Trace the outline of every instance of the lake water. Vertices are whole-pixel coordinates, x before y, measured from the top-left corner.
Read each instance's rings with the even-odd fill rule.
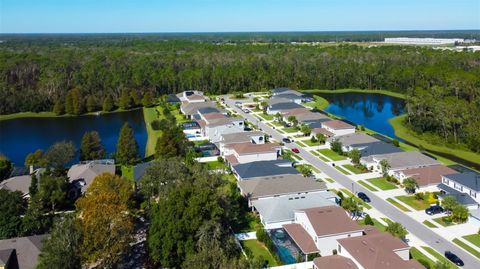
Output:
[[[404,112],[405,103],[403,99],[381,94],[371,93],[360,93],[352,92],[350,93],[320,93],[318,95],[328,100],[331,104],[324,110],[330,113],[343,118],[358,125],[362,125],[372,130],[390,137],[395,138],[394,130],[388,121],[391,118],[398,116]]]
[[[55,142],[65,140],[74,142],[78,150],[82,137],[86,131],[98,131],[107,152],[107,156],[115,151],[119,133],[121,128],[125,122],[129,122],[130,126],[134,129],[135,135],[141,156],[144,156],[147,134],[142,109],[138,109],[131,111],[105,114],[96,116],[90,115],[73,117],[47,118],[23,118],[0,121],[0,153],[4,154],[18,166],[23,166],[25,157],[29,153],[39,149],[45,150]]]

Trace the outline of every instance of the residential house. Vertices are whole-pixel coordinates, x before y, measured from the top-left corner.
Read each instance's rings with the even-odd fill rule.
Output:
[[[254,131],[250,132],[245,131],[243,132],[239,132],[226,134],[222,134],[218,143],[220,151],[223,155],[226,146],[229,145],[239,143],[244,143],[248,142],[256,144],[265,144],[265,134],[261,132]]]
[[[239,117],[232,118],[230,117],[219,117],[213,115],[219,115],[214,113],[206,115],[208,116],[211,115],[215,117],[207,117],[203,120],[197,121],[202,129],[202,134],[206,137],[213,143],[217,143],[221,140],[221,136],[226,134],[244,132],[244,119]]]
[[[417,151],[405,152],[401,152],[389,153],[387,154],[373,155],[366,157],[362,157],[360,161],[362,164],[369,168],[371,168],[375,171],[381,171],[381,167],[380,162],[385,159],[389,165],[388,174],[393,176],[395,171],[416,168],[425,167],[435,165],[439,165],[440,162]]]
[[[22,175],[20,176],[16,176],[9,178],[5,180],[0,183],[0,189],[4,189],[12,192],[17,191],[21,192],[23,194],[23,198],[27,199],[30,197],[29,192],[29,188],[31,184],[32,177],[29,175]]]
[[[258,161],[241,164],[237,164],[232,166],[232,171],[235,176],[238,180],[247,180],[253,178],[264,177],[268,177],[289,174],[300,174],[293,166],[292,162],[288,160],[272,160],[270,161]]]
[[[166,98],[166,102],[170,104],[174,104],[181,103],[180,97],[176,94],[168,94]]]
[[[197,121],[191,121],[189,122],[185,122],[181,124],[182,130],[183,128],[183,133],[187,135],[200,135],[201,133],[201,128]]]
[[[318,257],[313,260],[313,269],[359,269],[359,267],[350,259],[346,257],[339,255],[329,255],[331,256]]]
[[[67,172],[67,176],[71,185],[71,187],[68,193],[68,197],[72,199],[76,198],[83,194],[87,191],[88,186],[92,183],[94,178],[101,174],[106,173],[115,174],[115,165],[114,160],[95,160],[93,161],[89,161],[73,165]]]
[[[459,173],[453,169],[443,165],[433,165],[429,166],[417,168],[407,169],[395,171],[393,175],[401,182],[407,178],[411,178],[415,179],[419,187],[425,187],[435,185],[442,183],[442,176],[446,175]]]
[[[326,144],[329,148],[332,141],[337,140],[342,144],[342,150],[346,152],[356,149],[360,151],[362,157],[367,157],[373,155],[378,155],[399,152],[403,152],[403,150],[398,147],[393,146],[392,144],[381,141],[374,137],[363,133],[354,133],[350,134],[334,137],[327,139]]]
[[[304,107],[300,108],[297,108],[283,111],[282,114],[282,120],[286,122],[287,122],[289,117],[291,116],[295,116],[296,117],[301,114],[308,113],[310,112],[310,110]]]
[[[242,195],[248,198],[250,207],[251,206],[251,202],[256,200],[295,194],[299,195],[303,194],[328,191],[325,182],[318,182],[300,175],[289,175],[284,175],[268,177],[250,178],[252,179],[246,180],[238,181],[238,186]]]
[[[280,98],[288,100],[289,102],[293,102],[299,104],[301,104],[304,100],[304,99],[303,95],[299,94],[289,93],[281,93],[283,94],[279,94],[272,96],[272,99]]]
[[[36,268],[38,257],[42,249],[43,241],[49,235],[34,235],[34,236],[11,238],[9,239],[0,240],[0,268],[5,269],[31,269]]]
[[[328,121],[322,122],[322,128],[323,128],[330,132],[334,134],[334,136],[339,136],[351,134],[355,133],[355,126],[354,126],[343,121],[337,120],[332,120]]]
[[[469,171],[471,172],[458,173],[443,175],[441,183],[438,187],[447,195],[453,195],[461,203],[472,209],[479,207],[480,201],[480,173]]]
[[[293,223],[295,219],[295,211],[307,208],[323,206],[331,206],[336,204],[339,198],[335,193],[327,191],[325,192],[319,192],[303,194],[295,194],[256,200],[252,202],[252,209],[258,212],[261,222],[265,229],[278,229],[283,227],[281,225]]]
[[[302,209],[295,211],[294,223],[283,225],[283,227],[290,237],[300,249],[303,254],[318,253],[323,256],[332,255],[334,250],[338,249],[338,239],[362,236],[364,230],[357,222],[353,220],[343,208],[337,206],[332,205]]]
[[[365,235],[361,236],[338,239],[338,254],[351,260],[356,264],[358,268],[369,269],[424,269],[425,267],[415,260],[410,260],[409,253],[410,246],[398,238],[394,237],[389,233],[381,232],[370,226],[369,228],[365,229]]]
[[[247,163],[259,161],[266,161],[277,160],[282,153],[282,147],[278,144],[274,143],[258,144],[254,144],[250,142],[244,143],[237,143],[228,145],[224,147],[224,151],[223,153],[227,162],[232,165]]]
[[[185,91],[181,93],[180,101],[181,100],[182,102],[195,103],[206,102],[208,98],[203,95],[203,92],[199,91]]]
[[[290,101],[286,102],[282,102],[273,104],[268,106],[267,109],[267,114],[272,115],[274,115],[278,113],[282,114],[282,112],[287,110],[299,108],[304,108],[303,106],[293,102],[288,102]],[[277,99],[272,99],[275,100]]]
[[[323,134],[325,138],[333,137],[334,135],[334,133],[330,132],[324,128],[315,128],[311,130],[311,137],[315,137],[319,134]]]
[[[317,112],[308,111],[307,113],[300,114],[296,116],[296,120],[297,119],[299,123],[301,123],[309,125],[312,129],[316,127],[311,126],[313,125],[311,124],[318,123],[322,123],[331,119],[325,115],[321,113]]]
[[[206,108],[213,108],[218,110],[216,107],[216,103],[212,102],[205,102],[195,103],[197,102],[191,103],[183,101],[180,107],[180,109],[181,113],[185,115],[188,119],[192,119],[196,118],[194,116],[198,114],[199,109]]]
[[[272,94],[272,96],[274,96],[282,94],[288,94],[290,93],[300,95],[302,94],[297,91],[293,90],[292,90],[289,88],[283,87],[279,87],[281,88],[275,88],[271,90]]]

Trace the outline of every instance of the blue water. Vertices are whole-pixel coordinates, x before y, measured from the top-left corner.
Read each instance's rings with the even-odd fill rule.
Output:
[[[281,261],[285,264],[292,264],[296,263],[296,258],[292,256],[292,255],[289,249],[285,247],[277,245],[277,252],[279,256]]]
[[[143,158],[147,139],[147,133],[143,116],[143,111],[140,109],[132,111],[106,114],[97,116],[92,115],[73,117],[49,118],[24,118],[0,121],[0,152],[14,162],[18,166],[23,166],[26,155],[38,149],[46,150],[50,146],[56,142],[64,140],[71,141],[79,148],[83,134],[88,131],[95,131],[99,132],[102,142],[107,150],[107,156],[115,151],[119,132],[124,123],[128,122],[134,131],[136,140],[139,145],[139,151]]]
[[[405,103],[403,99],[393,97],[381,94],[369,93],[322,93],[318,95],[328,100],[331,104],[324,110],[330,113],[343,118],[358,125],[362,125],[377,132],[396,139],[393,128],[388,121],[388,120],[401,114],[404,112]]]

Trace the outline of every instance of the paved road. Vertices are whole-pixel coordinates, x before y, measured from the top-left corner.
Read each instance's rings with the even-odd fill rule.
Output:
[[[303,149],[295,143],[285,144],[289,149],[296,148],[300,150],[299,156],[317,168],[343,186],[351,191],[358,192],[364,192],[371,198],[371,205],[390,219],[403,225],[411,233],[423,241],[437,251],[442,254],[446,251],[449,250],[458,255],[466,264],[463,268],[476,269],[480,269],[480,261],[459,247],[445,239],[411,217],[405,214],[394,206],[377,196],[372,192],[350,179],[335,168],[324,162],[309,152]],[[237,100],[232,100],[224,96],[226,104],[240,115],[261,128],[266,134],[270,135],[276,140],[281,141],[285,136],[281,134],[276,130],[262,122],[252,115],[244,112],[234,105]]]

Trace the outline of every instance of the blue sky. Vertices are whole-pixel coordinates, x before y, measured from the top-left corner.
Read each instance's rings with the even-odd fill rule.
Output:
[[[117,32],[180,32],[255,31],[334,31],[357,30],[419,30],[480,29],[480,0],[235,0],[82,0],[0,0],[0,33],[94,33]]]

